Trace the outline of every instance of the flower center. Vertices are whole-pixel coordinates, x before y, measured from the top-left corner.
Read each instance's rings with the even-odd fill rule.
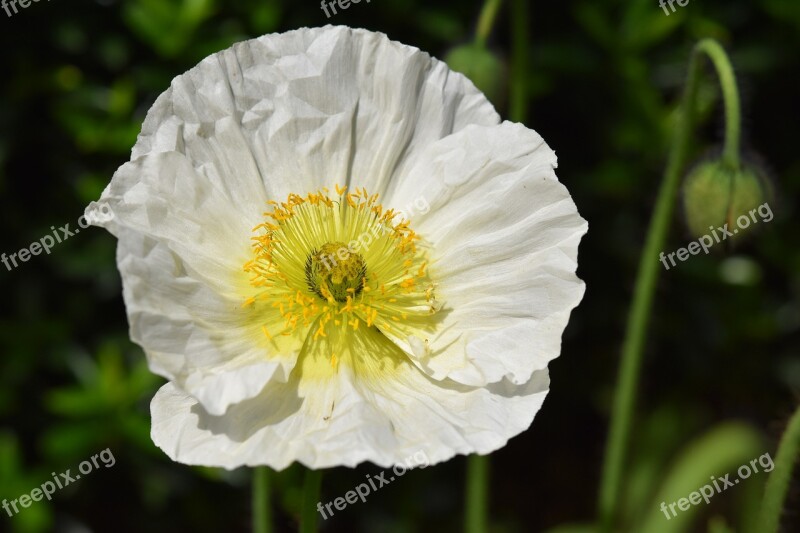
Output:
[[[362,256],[341,242],[329,242],[321,246],[318,250],[314,250],[308,255],[305,266],[306,279],[309,289],[326,302],[328,298],[326,293],[331,295],[336,302],[345,303],[348,296],[355,297],[359,295],[366,282],[367,266]]]
[[[428,268],[428,244],[410,228],[409,220],[396,221],[397,215],[393,209],[386,210],[377,202],[378,194],[370,195],[363,188],[350,193],[337,186],[335,195],[329,196],[327,189],[302,196],[291,193],[285,203],[270,202],[273,210],[264,214],[269,219],[254,229],[253,258],[244,265],[244,270],[251,274],[252,293],[243,305],[253,308],[253,318],[261,323],[264,333],[271,342],[279,343],[305,340],[310,333],[314,339],[331,335],[341,339],[345,330],[357,331],[360,326],[375,328],[388,337],[401,340],[433,328],[434,316],[441,306],[436,297],[436,286]]]

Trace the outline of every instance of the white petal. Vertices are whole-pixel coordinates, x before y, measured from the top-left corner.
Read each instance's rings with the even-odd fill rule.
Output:
[[[206,59],[173,82],[169,90],[162,94],[149,112],[132,158],[170,150],[185,154],[196,165],[216,165],[218,155],[206,145],[216,134],[216,122],[232,119],[249,153],[242,157],[247,171],[258,169],[270,199],[283,200],[291,192],[304,193],[335,184],[367,187],[371,193],[383,191],[388,181],[400,175],[415,162],[421,148],[470,124],[493,125],[500,121],[493,107],[469,80],[418,49],[388,39],[386,35],[344,27],[305,28],[281,34],[271,34],[237,44]],[[219,172],[233,181],[240,179],[236,172]]]
[[[206,283],[222,294],[233,296],[241,286],[246,286],[247,277],[241,268],[252,256],[251,246],[252,228],[263,220],[255,207],[241,211],[230,197],[202,176],[183,155],[169,152],[138,159],[120,167],[100,200],[109,207],[114,217],[103,225],[122,241],[133,234],[145,236],[163,244],[185,264],[193,278]],[[261,211],[265,210],[266,200],[262,193],[256,203]]]
[[[187,267],[179,257],[158,241],[123,228],[117,253],[132,340],[144,348],[151,370],[175,382],[200,400],[209,412],[221,414],[232,404],[257,395],[270,378],[285,382],[297,358],[297,353],[290,350],[281,353],[268,345],[259,325],[248,320],[240,301],[226,299],[187,273]]]
[[[546,370],[535,373],[526,384],[514,385],[505,381],[483,388],[470,387],[447,381],[435,382],[410,363],[401,352],[373,331],[359,348],[367,357],[353,367],[344,366],[324,379],[305,375],[314,367],[307,361],[302,372],[296,371],[286,384],[269,383],[259,396],[231,407],[225,416],[211,416],[193,399],[171,384],[163,386],[151,404],[153,420],[152,438],[172,459],[185,463],[232,468],[265,464],[279,470],[298,460],[310,468],[325,468],[340,465],[353,466],[366,460],[383,467],[404,464],[412,457],[424,457],[426,463],[433,464],[447,460],[456,454],[488,453],[502,447],[509,438],[525,430],[542,404],[550,382]],[[387,345],[393,354],[384,353]]]
[[[445,306],[439,334],[427,339],[430,350],[420,350],[420,339],[393,339],[415,357],[420,367],[437,379],[450,378],[463,383],[478,385],[496,382],[506,378],[515,383],[525,383],[534,371],[546,368],[547,363],[559,354],[561,337],[571,310],[580,302],[585,286],[575,275],[578,245],[588,226],[580,216],[566,188],[558,182],[553,170],[557,159],[538,134],[517,124],[506,123],[495,127],[470,127],[432,145],[406,179],[399,183],[389,203],[398,206],[418,204],[429,207],[423,212],[410,212],[414,230],[430,241],[435,257],[430,268]]]
[[[265,36],[240,43],[208,58],[183,75],[177,77],[149,111],[130,161],[118,170],[99,202],[86,210],[88,220],[106,227],[120,239],[119,260],[134,339],[145,348],[153,368],[196,396],[211,413],[223,412],[229,404],[254,395],[271,376],[285,377],[276,367],[291,368],[292,354],[272,354],[254,341],[255,331],[231,326],[241,314],[242,293],[248,282],[241,266],[251,257],[252,228],[262,222],[267,200],[283,201],[290,192],[306,193],[333,183],[363,185],[375,192],[415,162],[420,148],[469,124],[496,124],[500,119],[489,102],[467,79],[421,51],[389,40],[385,35],[342,27],[326,27]],[[111,209],[112,218],[93,216],[99,205]]]

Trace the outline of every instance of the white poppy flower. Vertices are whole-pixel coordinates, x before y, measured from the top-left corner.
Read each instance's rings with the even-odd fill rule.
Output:
[[[466,78],[419,50],[389,40],[385,35],[340,26],[263,36],[215,54],[172,82],[149,111],[130,161],[118,170],[100,199],[115,215],[100,223],[119,239],[117,255],[132,338],[145,349],[151,369],[169,380],[152,401],[152,440],[177,462],[227,467],[264,465],[280,470],[296,460],[314,469],[370,461],[386,468],[422,451],[432,464],[457,454],[489,453],[529,427],[549,388],[547,363],[559,354],[561,334],[585,287],[575,275],[578,243],[588,227],[554,173],[556,156],[538,134],[518,124],[502,123],[491,105]]]

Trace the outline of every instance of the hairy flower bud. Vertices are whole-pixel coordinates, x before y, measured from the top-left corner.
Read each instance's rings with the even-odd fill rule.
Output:
[[[711,230],[727,226],[736,240],[743,234],[738,231],[740,217],[752,218],[767,201],[769,193],[766,183],[757,170],[751,166],[743,165],[737,169],[718,160],[710,160],[697,165],[686,177],[683,189],[683,202],[685,218],[689,232],[696,238],[708,234]]]

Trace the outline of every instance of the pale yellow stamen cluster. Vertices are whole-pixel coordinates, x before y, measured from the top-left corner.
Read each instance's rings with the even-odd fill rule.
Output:
[[[425,248],[407,220],[393,221],[399,214],[392,209],[385,210],[378,202],[378,194],[369,195],[363,188],[347,194],[346,187],[336,186],[336,195],[332,198],[325,189],[302,196],[290,193],[285,203],[270,202],[272,210],[264,214],[269,220],[254,228],[254,258],[245,264],[244,270],[252,275],[251,283],[258,291],[244,303],[262,310],[265,317],[264,333],[271,339],[276,335],[290,336],[308,331],[316,339],[327,336],[326,330],[331,326],[358,331],[361,324],[400,334],[408,320],[423,321],[437,310],[434,284],[429,274]],[[347,268],[347,261],[364,269],[360,283]],[[344,262],[333,276],[326,276],[320,265],[338,264]],[[347,285],[336,285],[337,298],[332,293],[328,282],[343,283],[341,272],[348,272]],[[334,244],[339,248],[338,255],[333,253]],[[341,243],[348,243],[348,248],[341,249]],[[335,366],[335,353],[330,359]]]

